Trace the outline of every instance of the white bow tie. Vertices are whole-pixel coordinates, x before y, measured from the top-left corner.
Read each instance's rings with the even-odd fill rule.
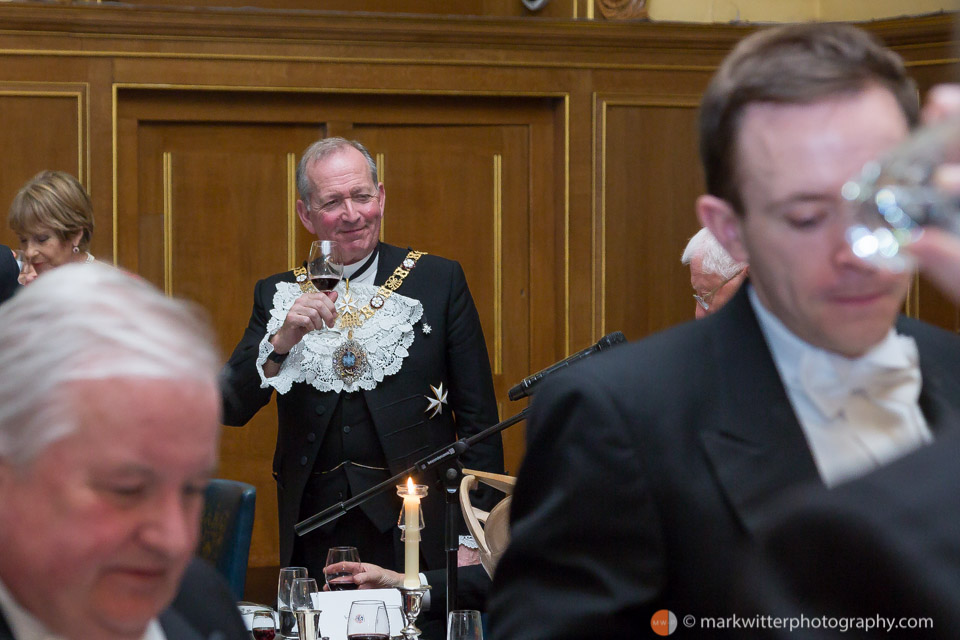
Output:
[[[891,403],[916,404],[919,397],[921,382],[918,353],[915,341],[911,337],[894,335],[863,357],[853,361],[821,350],[808,350],[803,354],[798,371],[800,385],[813,403],[828,419],[832,419],[846,407],[852,395],[859,393],[880,406],[887,406]]]

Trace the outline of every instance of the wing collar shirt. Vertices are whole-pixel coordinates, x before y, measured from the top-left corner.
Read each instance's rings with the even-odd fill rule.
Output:
[[[371,253],[352,264],[344,266],[343,278],[350,280],[351,283],[357,283],[373,285],[376,277],[379,259],[379,251],[376,247]]]
[[[36,618],[29,612],[18,604],[0,580],[0,608],[16,640],[65,640],[60,636],[51,632]],[[142,640],[167,640],[162,628],[157,619],[155,618],[149,621]]]
[[[813,346],[797,337],[761,303],[755,289],[748,284],[748,295],[775,363],[824,483],[831,487],[864,474],[932,441],[933,437],[918,404],[921,381],[917,348],[913,338],[897,334],[892,328],[884,339],[862,356],[852,359]]]

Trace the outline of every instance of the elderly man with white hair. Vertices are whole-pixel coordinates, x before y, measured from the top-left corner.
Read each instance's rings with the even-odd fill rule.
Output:
[[[164,296],[143,280],[102,264],[68,265],[39,279],[0,308],[0,477],[0,639],[159,640],[243,637],[243,627],[238,612],[210,567],[193,570],[189,590],[206,600],[201,613],[184,614],[169,608],[196,547],[205,487],[216,463],[220,412],[218,374],[220,362],[207,326],[190,307]]]
[[[732,298],[747,276],[747,264],[734,260],[707,228],[703,228],[689,240],[681,258],[682,264],[689,265],[691,272],[691,284],[695,292],[693,296],[697,304],[695,308],[695,317],[699,319],[716,311]]]

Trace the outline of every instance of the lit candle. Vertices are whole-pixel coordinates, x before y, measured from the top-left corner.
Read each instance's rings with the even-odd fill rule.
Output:
[[[404,588],[416,588],[420,586],[419,571],[420,515],[420,499],[412,480],[408,476],[407,491],[403,498],[404,503],[405,543]]]

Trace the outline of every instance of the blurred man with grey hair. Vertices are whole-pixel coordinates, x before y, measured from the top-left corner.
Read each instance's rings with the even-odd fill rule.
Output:
[[[208,327],[186,304],[167,298],[142,280],[104,264],[68,265],[38,280],[0,308],[0,484],[0,639],[37,640],[42,638],[160,640],[238,637],[238,609],[221,596],[224,584],[200,569],[188,588],[206,599],[204,611],[192,619],[169,608],[196,547],[205,486],[216,463],[220,412],[218,381],[219,360]]]
[[[735,261],[719,243],[707,228],[702,228],[688,241],[681,258],[682,264],[690,266],[691,276],[691,284],[695,292],[693,296],[696,302],[695,316],[698,320],[718,310],[731,299],[747,276],[747,264]]]

